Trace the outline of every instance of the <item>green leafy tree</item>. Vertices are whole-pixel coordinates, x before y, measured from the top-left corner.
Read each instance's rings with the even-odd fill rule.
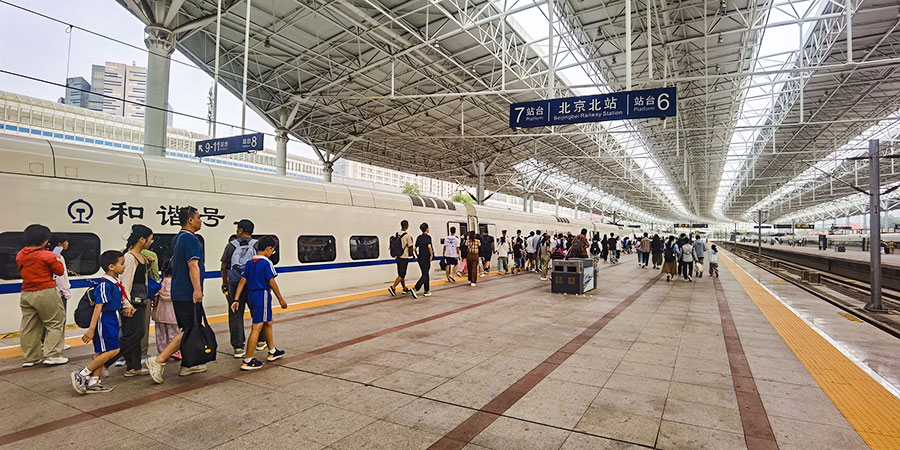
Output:
[[[403,189],[403,193],[409,195],[420,195],[421,191],[419,186],[415,184],[409,183],[408,182],[404,184]]]
[[[463,192],[455,194],[451,197],[451,201],[459,203],[467,203],[472,204],[476,203],[474,199],[468,194]]]

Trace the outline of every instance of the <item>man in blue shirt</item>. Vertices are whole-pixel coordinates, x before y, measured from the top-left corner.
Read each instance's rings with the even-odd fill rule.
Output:
[[[203,313],[203,284],[205,269],[203,247],[195,234],[203,226],[198,210],[190,206],[179,209],[179,219],[183,227],[173,240],[172,273],[171,297],[178,325],[181,330],[171,341],[164,351],[155,358],[148,358],[147,365],[152,379],[157,383],[163,383],[163,374],[166,362],[180,347],[184,329],[194,324],[196,315]],[[207,371],[206,365],[187,366],[183,363],[178,376],[184,376]]]

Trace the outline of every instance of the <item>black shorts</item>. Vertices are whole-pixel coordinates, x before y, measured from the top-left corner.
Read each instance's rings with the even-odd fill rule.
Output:
[[[399,277],[404,278],[406,277],[409,259],[405,257],[396,258],[397,269],[397,273]]]
[[[202,304],[196,304],[192,301],[172,301],[178,327],[182,330],[189,326],[193,326],[195,322],[195,315],[202,309]]]
[[[458,265],[458,259],[455,257],[449,257],[445,256],[444,259],[445,263],[447,266],[451,266]]]
[[[488,265],[486,264],[490,264],[491,258],[491,256],[490,255],[486,256],[483,255],[480,257],[482,264]]]
[[[534,261],[535,259],[536,254],[534,253],[527,253],[526,255],[526,259],[529,261]]]

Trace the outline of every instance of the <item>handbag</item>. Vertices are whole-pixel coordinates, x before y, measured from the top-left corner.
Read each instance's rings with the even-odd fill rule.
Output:
[[[183,336],[180,349],[182,358],[182,365],[186,367],[192,367],[216,360],[217,343],[215,334],[210,326],[202,305],[194,304],[195,311],[193,324],[184,329]]]

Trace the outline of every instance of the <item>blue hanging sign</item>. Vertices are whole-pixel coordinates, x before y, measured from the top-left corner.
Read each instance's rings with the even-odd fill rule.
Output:
[[[244,135],[219,138],[195,142],[195,157],[205,157],[254,151],[263,150],[263,133],[257,133]]]
[[[675,87],[661,88],[577,97],[544,100],[510,104],[509,128],[523,128],[615,120],[676,116],[677,107],[677,93]]]

